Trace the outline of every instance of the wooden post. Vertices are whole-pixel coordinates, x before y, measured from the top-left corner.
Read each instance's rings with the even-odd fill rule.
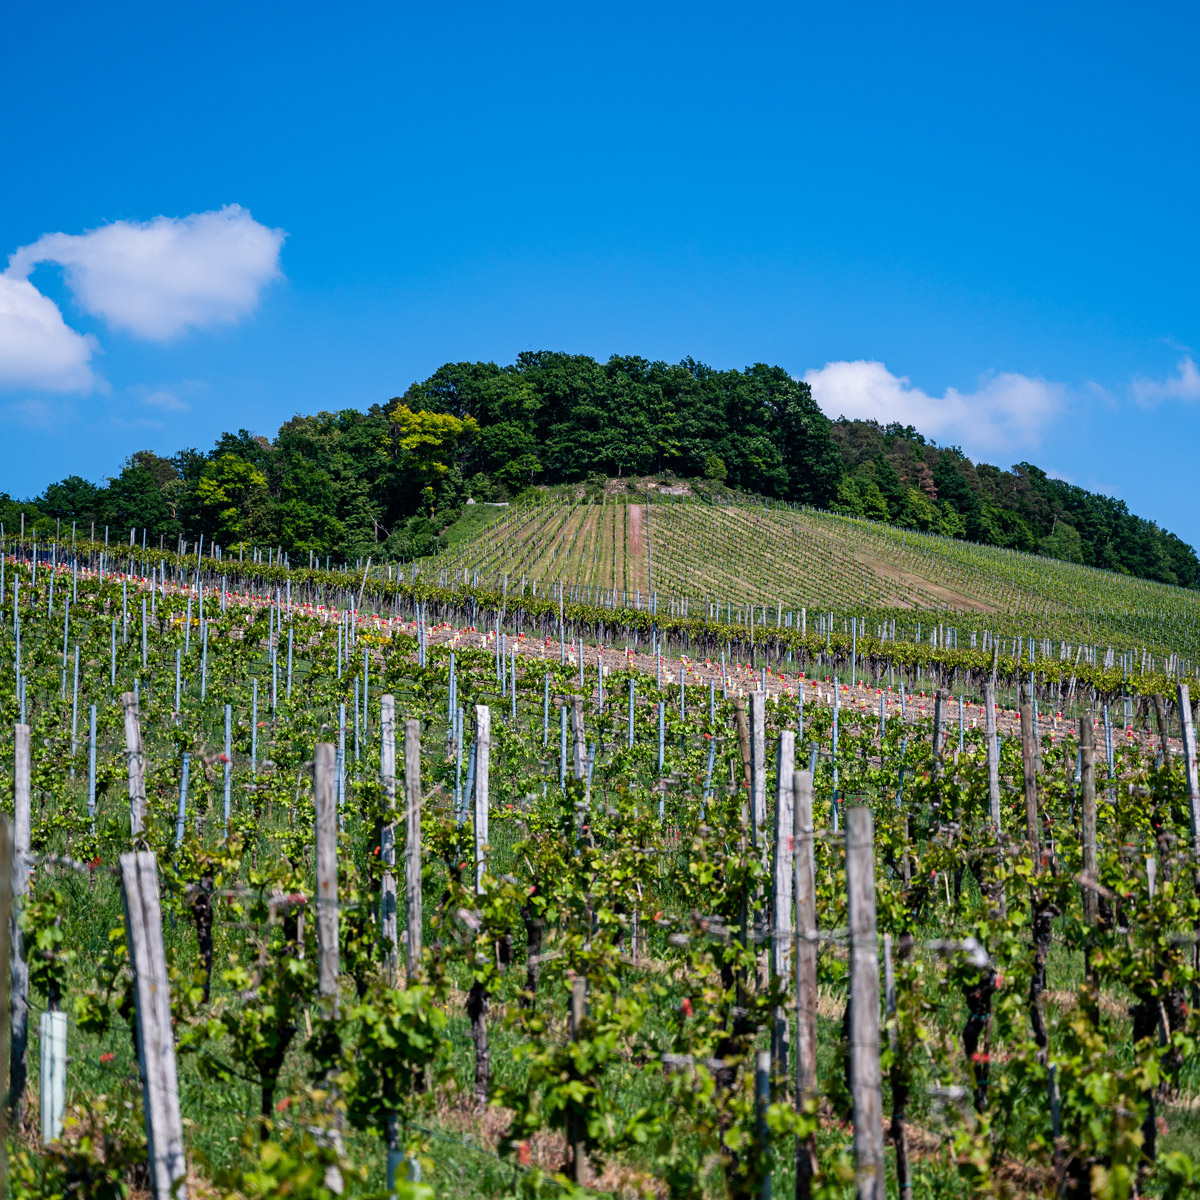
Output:
[[[859,1200],[885,1200],[882,1097],[880,1053],[879,972],[876,921],[872,813],[867,807],[855,806],[846,811],[847,910],[850,944],[850,1078],[853,1103],[855,1161]]]
[[[396,784],[395,773],[395,713],[394,696],[385,693],[381,698],[381,779],[384,792],[384,821],[381,833],[381,856],[384,868],[381,890],[381,930],[387,951],[387,969],[394,983],[398,961],[398,940],[395,866],[396,862],[395,837]]]
[[[232,753],[232,705],[227,703],[224,707],[223,788],[223,825],[225,837],[228,838],[231,813],[232,769],[233,764]]]
[[[895,1021],[896,1007],[895,980],[891,948],[891,934],[884,934],[883,939],[885,994],[885,1011],[889,1025],[889,1046],[892,1058],[891,1076],[892,1090],[892,1118],[890,1132],[895,1149],[898,1192],[901,1199],[911,1198],[912,1189],[906,1118],[907,1099],[909,1090]]]
[[[1027,838],[1035,871],[1039,870],[1040,860],[1038,818],[1036,752],[1036,738],[1033,716],[1033,705],[1027,694],[1020,704],[1020,718],[1022,745],[1024,789],[1026,813]]]
[[[1181,736],[1189,800],[1189,810],[1194,849],[1200,850],[1200,784],[1198,778],[1195,734],[1188,685],[1180,683],[1178,687],[1178,704],[1181,727]]]
[[[574,695],[571,699],[571,720],[573,739],[573,777],[577,780],[583,780],[585,773],[586,751],[586,743],[582,696]]]
[[[761,1173],[759,1184],[759,1200],[770,1200],[772,1179],[770,1159],[770,1139],[767,1116],[771,1097],[771,1051],[760,1050],[756,1052],[755,1079],[756,1156]]]
[[[1170,759],[1169,744],[1169,725],[1167,719],[1165,701],[1161,694],[1156,693],[1152,699],[1160,741],[1160,747],[1164,763],[1169,763]]]
[[[157,866],[154,854],[143,851],[125,853],[119,857],[129,959],[134,977],[137,1041],[151,1181],[155,1200],[187,1200],[186,1171],[168,982],[163,942]]]
[[[938,688],[935,697],[935,704],[933,742],[934,771],[939,772],[940,763],[944,750],[944,735],[945,705],[946,695],[944,689]]]
[[[749,790],[751,779],[751,759],[749,726],[745,702],[743,698],[738,697],[734,703],[734,717],[739,746],[739,750],[743,771],[743,783]]]
[[[421,739],[419,720],[409,718],[405,723],[406,877],[407,963],[407,979],[412,983],[419,969],[422,952],[423,927],[422,884],[421,806],[422,802],[420,765]]]
[[[483,877],[487,866],[489,803],[490,717],[490,707],[483,705],[476,705],[476,768],[473,817],[474,841],[474,887],[477,895],[483,895]]]
[[[337,858],[336,749],[331,743],[317,743],[314,753],[314,787],[317,885],[318,983],[319,996],[326,1001],[330,1015],[336,1015],[338,993],[339,943]]]
[[[586,1127],[576,1118],[570,1116],[567,1133],[572,1156],[572,1177],[577,1184],[585,1183],[587,1161],[586,1152]],[[587,983],[585,978],[579,977],[573,979],[569,1015],[569,1036],[573,1042],[578,1040],[581,1035],[583,1021],[586,1014]]]
[[[793,798],[794,751],[795,733],[785,729],[780,734],[779,744],[772,872],[772,910],[771,973],[778,980],[787,980],[792,937],[794,831]],[[783,1006],[776,1008],[773,1031],[772,1047],[776,1073],[782,1076],[787,1070],[787,1020]]]
[[[749,695],[749,714],[751,753],[751,824],[752,842],[759,851],[764,867],[767,863],[766,820],[765,710],[765,693],[756,690]]]
[[[143,832],[146,803],[144,753],[135,693],[129,692],[122,695],[122,701],[128,770],[128,782],[130,809],[131,837],[139,837]]]
[[[999,762],[996,733],[995,690],[994,683],[988,682],[985,686],[985,729],[988,772],[988,781],[991,819],[997,836],[1001,833],[1001,819],[999,777]]]
[[[0,815],[0,965],[8,961],[10,942],[10,917],[13,893],[12,861],[14,848],[11,828],[7,820]],[[7,1195],[6,1184],[6,1164],[7,1104],[0,1107],[0,1195]],[[2,1045],[9,1016],[8,978],[0,968],[0,1045]],[[8,1077],[6,1056],[0,1052],[0,1095],[8,1096]]]
[[[1081,755],[1082,821],[1082,836],[1083,872],[1085,879],[1083,894],[1084,919],[1086,924],[1095,926],[1098,916],[1098,895],[1095,889],[1097,882],[1097,827],[1095,781],[1095,746],[1093,725],[1090,715],[1079,717],[1079,739]]]
[[[795,983],[796,987],[796,1105],[799,1110],[805,1101],[816,1097],[817,968],[814,835],[812,811],[813,799],[813,777],[811,771],[803,770],[793,774],[794,886],[796,909]],[[808,1200],[816,1165],[814,1138],[797,1139],[796,1152],[797,1200]]]
[[[21,925],[22,910],[29,889],[31,834],[31,746],[29,725],[17,723],[14,727],[14,757],[15,814],[11,860],[11,938],[12,952],[11,975],[11,1055],[8,1109],[15,1126],[19,1125],[25,1098],[27,1075],[29,974]]]

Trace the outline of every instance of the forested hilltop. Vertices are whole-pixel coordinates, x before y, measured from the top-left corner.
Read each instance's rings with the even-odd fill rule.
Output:
[[[828,508],[923,531],[1039,553],[1187,587],[1200,587],[1200,563],[1193,548],[1153,523],[1130,513],[1123,502],[1068,484],[1025,462],[1006,470],[972,462],[956,447],[940,447],[910,427],[826,418],[806,386],[775,365],[720,371],[689,359],[675,365],[616,355],[606,362],[557,352],[527,352],[511,365],[450,363],[386,404],[292,417],[271,440],[248,432],[224,433],[207,453],[187,448],[167,458],[145,450],[133,454],[117,475],[98,486],[73,475],[23,504],[0,496],[0,518],[10,523],[19,516],[148,530],[151,537],[204,536],[230,548],[243,541],[346,560],[371,554],[408,559],[430,553],[468,499],[508,500],[533,485],[667,474],[709,481],[710,490],[731,489]]]

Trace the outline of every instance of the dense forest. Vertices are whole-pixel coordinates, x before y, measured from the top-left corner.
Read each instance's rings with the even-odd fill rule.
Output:
[[[505,368],[492,363],[449,363],[385,404],[293,417],[270,439],[244,431],[223,434],[208,452],[187,448],[167,458],[146,450],[131,455],[117,475],[97,485],[73,475],[23,503],[0,493],[0,521],[74,521],[84,527],[145,528],[152,539],[204,536],[231,548],[242,542],[280,545],[291,554],[349,560],[368,555],[408,559],[432,552],[467,500],[506,500],[533,486],[566,483],[663,475],[706,480],[709,491],[736,490],[815,505],[920,530],[1043,554],[1189,587],[1200,587],[1200,561],[1190,546],[1115,500],[1054,479],[1027,462],[1007,470],[972,462],[956,447],[939,447],[912,428],[825,417],[806,386],[775,365],[720,371],[689,359],[675,365],[616,355],[603,364],[587,356],[530,351]]]

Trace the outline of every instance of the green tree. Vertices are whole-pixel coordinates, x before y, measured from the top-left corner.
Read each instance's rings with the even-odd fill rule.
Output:
[[[225,546],[230,548],[255,537],[263,523],[268,499],[266,476],[261,470],[232,453],[224,453],[211,461],[196,485],[195,495],[207,532]]]
[[[843,476],[838,485],[835,501],[832,507],[834,511],[850,516],[863,516],[863,510],[861,497],[853,479],[849,476]]]
[[[481,465],[483,471],[512,492],[517,492],[529,485],[542,468],[537,453],[537,444],[533,433],[523,425],[515,421],[503,421],[480,430],[474,457]]]
[[[468,443],[478,436],[480,426],[471,416],[459,418],[449,414],[425,410],[414,411],[402,403],[397,403],[390,411],[390,435],[394,458],[405,476],[407,490],[414,495],[413,509],[420,503],[420,494],[428,486],[439,499],[456,489],[462,491],[461,473],[458,469]]]
[[[104,523],[122,531],[147,529],[148,535],[157,539],[160,535],[174,537],[182,529],[173,512],[170,495],[163,488],[171,489],[179,477],[168,461],[148,452],[139,452],[127,461],[120,475],[111,481],[99,497],[101,517]]]
[[[890,512],[888,504],[878,485],[872,477],[858,480],[858,488],[862,504],[863,515],[873,520],[888,521],[890,517]]]
[[[931,531],[937,522],[937,514],[933,504],[923,492],[916,488],[909,488],[906,493],[905,506],[900,515],[898,522],[906,527],[922,531]]]
[[[1056,521],[1051,533],[1039,541],[1039,548],[1042,554],[1065,561],[1077,563],[1083,563],[1081,538],[1077,530],[1066,521]]]
[[[68,522],[73,520],[77,522],[86,536],[90,523],[104,520],[101,516],[101,489],[76,474],[56,483],[50,484],[42,495],[34,502],[39,509],[48,516]]]

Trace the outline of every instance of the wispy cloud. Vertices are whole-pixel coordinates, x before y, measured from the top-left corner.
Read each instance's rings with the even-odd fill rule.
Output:
[[[1038,446],[1046,426],[1064,410],[1068,392],[1064,385],[1008,371],[984,376],[972,392],[950,387],[940,396],[931,395],[904,377],[892,374],[881,361],[835,361],[804,375],[818,404],[827,415],[913,425],[920,432],[944,442],[956,442],[973,449],[1001,452]]]
[[[1144,407],[1150,407],[1165,400],[1195,401],[1200,398],[1200,373],[1189,353],[1178,362],[1175,375],[1160,381],[1144,377],[1135,378],[1131,384],[1131,391],[1136,402]]]
[[[0,413],[5,421],[10,421],[27,429],[38,431],[48,431],[60,425],[64,418],[73,418],[73,408],[63,401],[50,402],[44,399],[33,397],[28,397],[8,404],[0,409]]]
[[[189,411],[191,406],[180,393],[184,389],[177,387],[167,387],[151,388],[141,386],[131,389],[132,394],[143,405],[166,412],[176,413]]]

